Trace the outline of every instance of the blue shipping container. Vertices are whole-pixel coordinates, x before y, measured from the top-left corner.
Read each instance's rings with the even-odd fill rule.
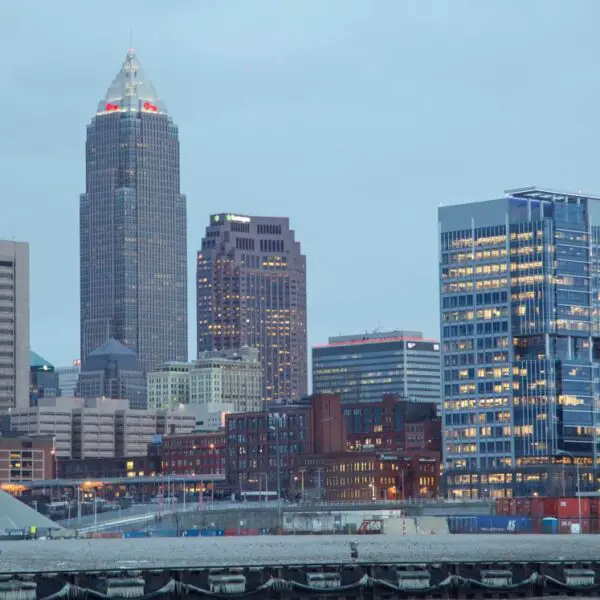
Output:
[[[163,529],[161,530],[155,530],[149,531],[149,537],[177,537],[178,533],[175,529]]]
[[[198,537],[200,534],[200,530],[196,528],[192,528],[194,529],[189,529],[185,531],[184,530],[183,536],[186,537]]]
[[[144,531],[127,531],[129,532],[125,532],[124,537],[127,538],[143,538],[148,537],[148,532]]]
[[[479,515],[475,516],[457,516],[448,518],[449,529],[451,533],[457,534],[480,533],[528,533],[532,532],[532,521],[530,517],[498,516]]]
[[[222,529],[205,529],[201,530],[200,535],[204,537],[217,537],[224,536],[224,530]]]

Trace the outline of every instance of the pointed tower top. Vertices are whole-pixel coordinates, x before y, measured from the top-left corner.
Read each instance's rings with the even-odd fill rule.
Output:
[[[130,47],[119,72],[108,89],[104,98],[98,105],[97,114],[103,114],[108,112],[125,111],[131,110],[135,111],[167,113],[166,106],[159,97],[154,87],[144,72],[134,49]]]

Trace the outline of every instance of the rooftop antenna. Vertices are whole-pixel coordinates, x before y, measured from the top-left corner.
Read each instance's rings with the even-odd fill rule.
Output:
[[[130,24],[129,33],[129,52],[133,52],[134,51],[133,46],[133,36],[132,27]]]

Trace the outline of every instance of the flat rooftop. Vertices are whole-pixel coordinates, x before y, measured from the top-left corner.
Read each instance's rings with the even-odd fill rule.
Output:
[[[181,570],[217,567],[271,566],[344,564],[354,562],[367,564],[493,562],[543,562],[600,561],[600,536],[588,535],[514,535],[366,536],[266,536],[210,538],[160,538],[14,541],[0,542],[1,558],[0,573],[77,572],[86,571],[167,569]],[[359,560],[350,560],[349,541],[359,542]]]

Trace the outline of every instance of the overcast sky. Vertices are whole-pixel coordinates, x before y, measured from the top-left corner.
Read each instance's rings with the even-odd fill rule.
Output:
[[[87,124],[128,51],[130,27],[139,59],[180,129],[183,191],[188,199],[190,357],[195,354],[194,261],[210,212],[289,216],[308,261],[309,344],[324,342],[330,334],[363,332],[377,327],[421,329],[429,337],[438,337],[437,207],[442,204],[493,198],[507,189],[531,184],[600,193],[598,138],[600,102],[600,3],[596,0],[270,0],[197,0],[102,2],[75,0],[0,0],[0,236],[31,242],[31,348],[59,367],[79,357],[79,295],[78,198],[85,185],[84,143]]]

